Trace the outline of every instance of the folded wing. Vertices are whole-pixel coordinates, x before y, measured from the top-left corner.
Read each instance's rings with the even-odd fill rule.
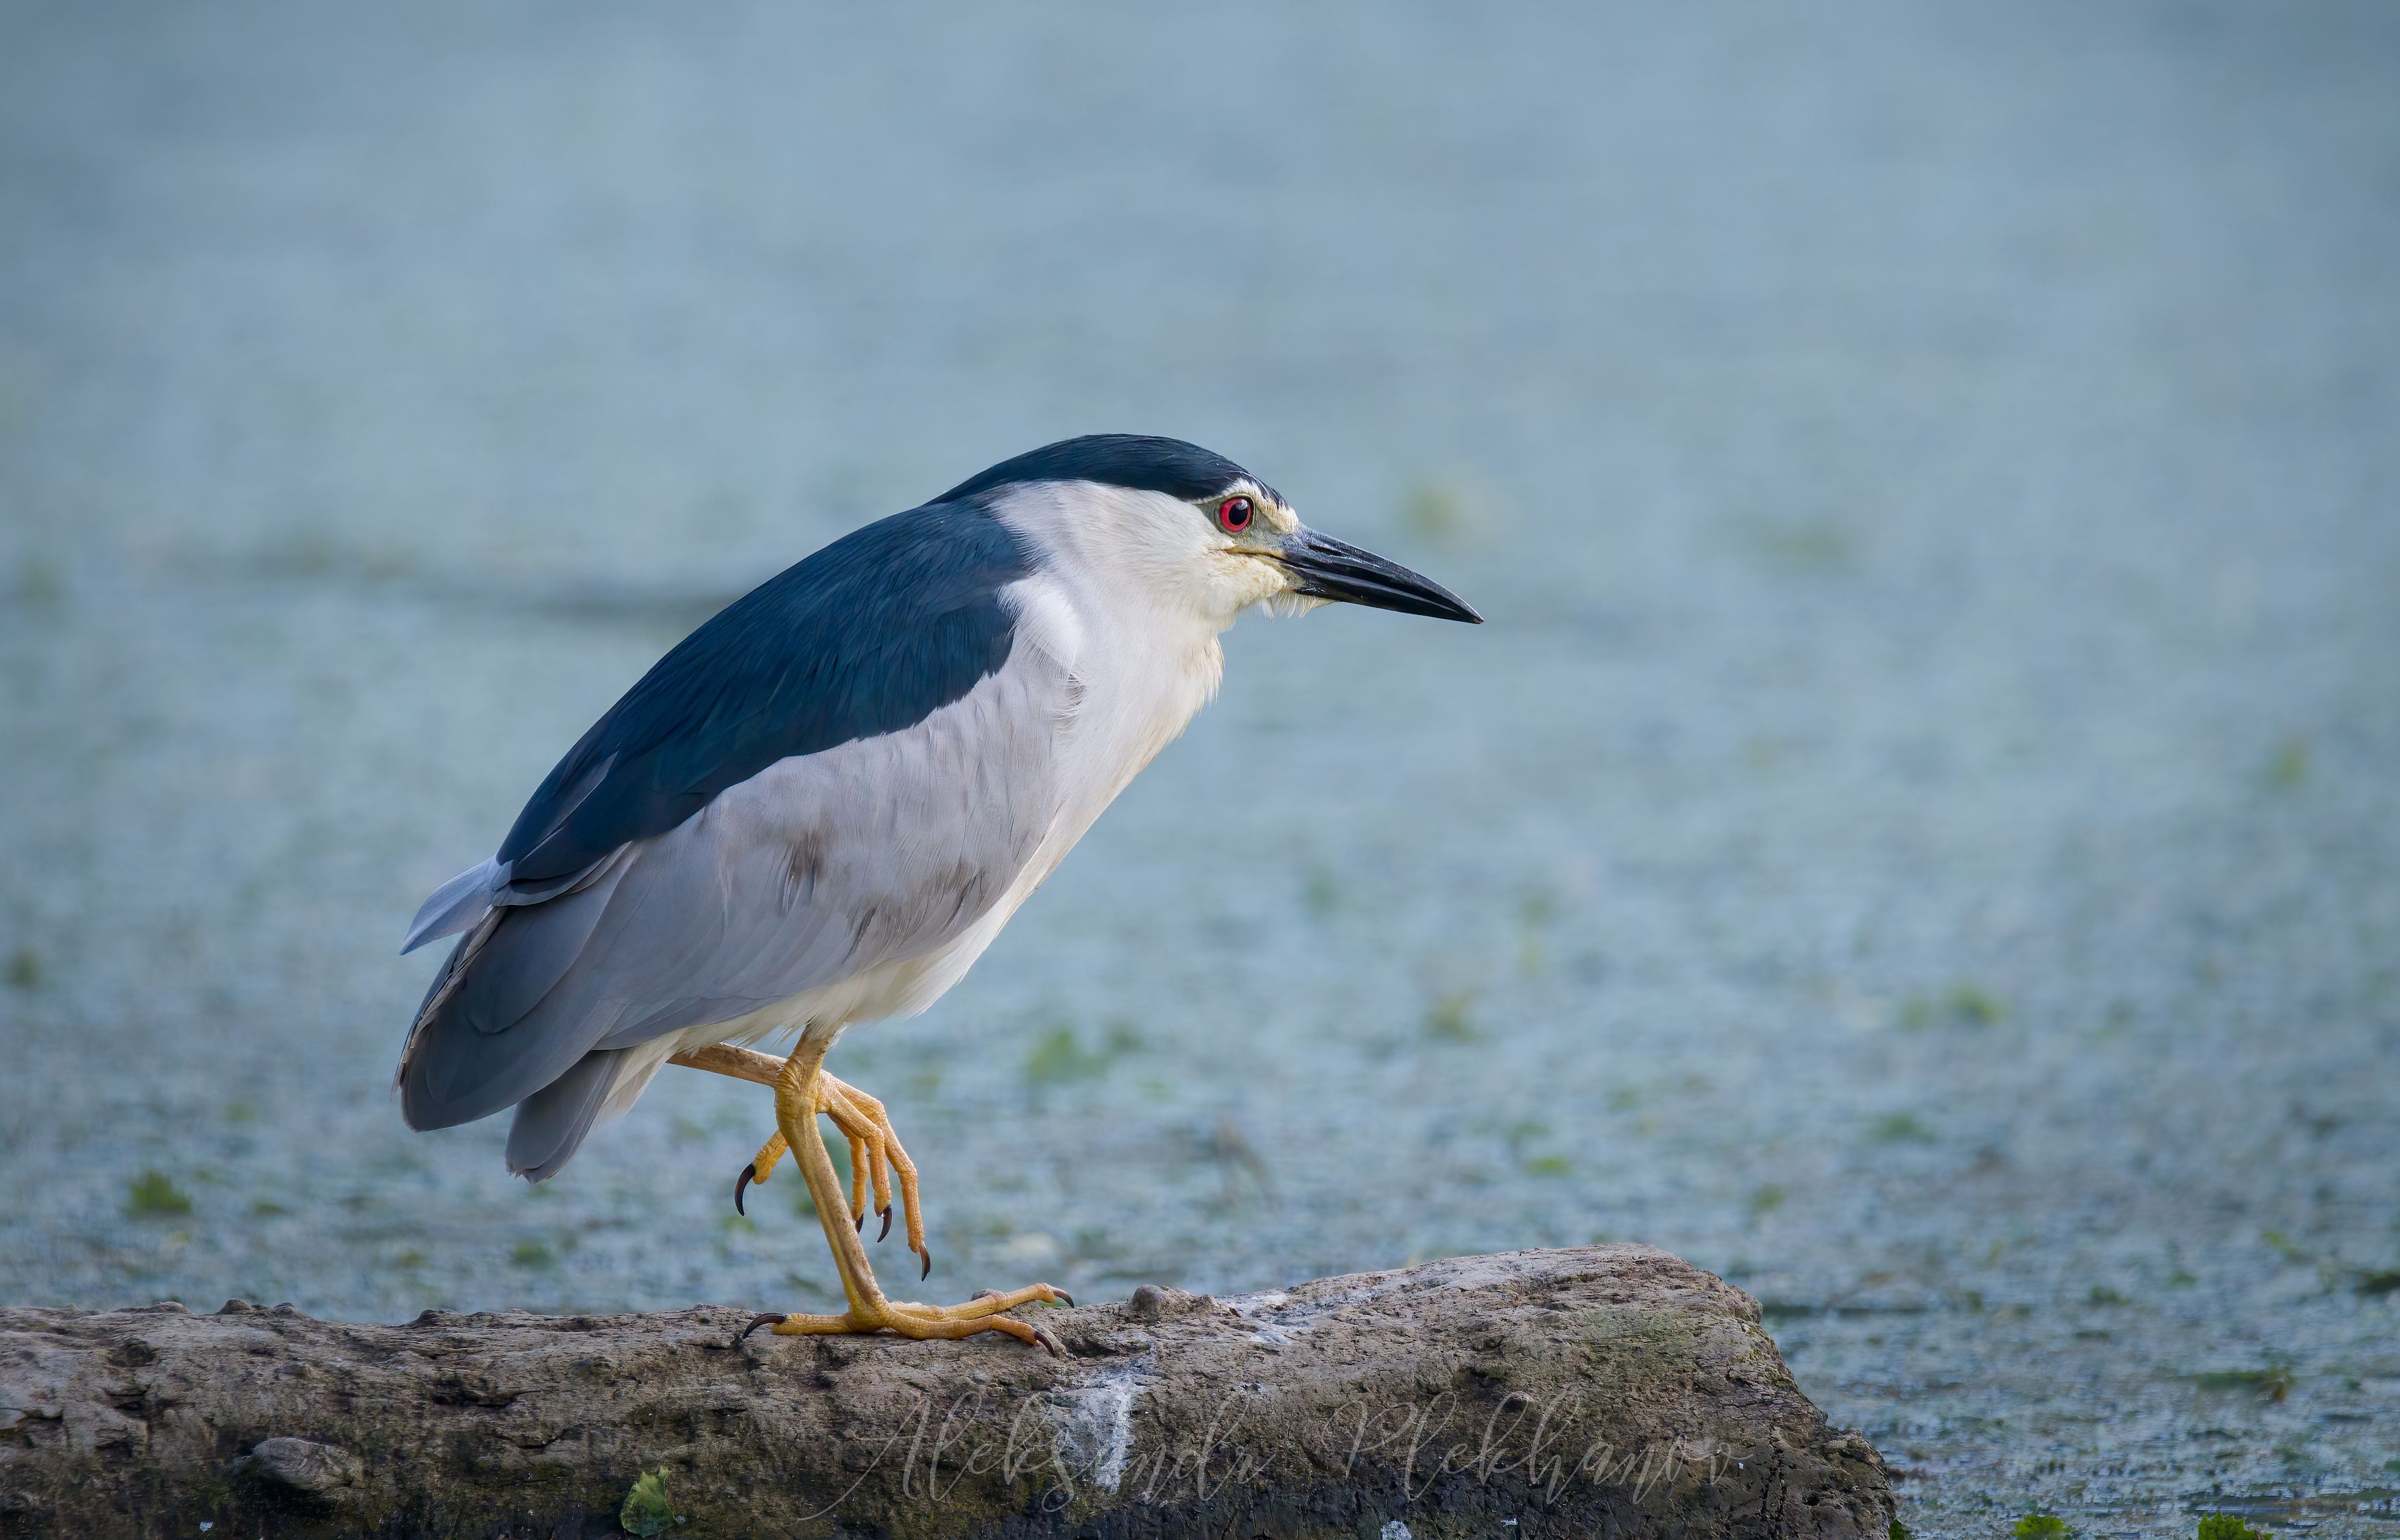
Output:
[[[524,1102],[511,1165],[539,1175],[557,1167],[607,1098],[616,1052],[688,1027],[727,1021],[879,968],[930,955],[965,933],[1022,872],[1057,812],[1057,736],[1071,709],[1073,687],[1063,663],[1038,647],[1015,646],[1015,617],[1004,591],[1031,568],[1016,538],[978,508],[937,504],[884,521],[825,549],[737,603],[669,654],[559,763],[489,865],[444,885],[413,930],[462,924],[467,930],[420,1008],[399,1070],[404,1114],[416,1128],[459,1124]]]

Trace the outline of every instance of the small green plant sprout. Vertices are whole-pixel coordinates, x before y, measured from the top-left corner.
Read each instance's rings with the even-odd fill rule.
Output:
[[[1871,1128],[1871,1137],[1876,1143],[1890,1144],[1906,1142],[1930,1143],[1936,1141],[1933,1130],[1912,1113],[1902,1111],[1886,1114],[1876,1119]]]
[[[154,1168],[147,1168],[129,1181],[126,1212],[131,1216],[150,1218],[187,1215],[193,1210],[192,1199],[169,1176]]]
[[[2294,1375],[2288,1365],[2272,1364],[2263,1369],[2207,1371],[2189,1376],[2191,1383],[2203,1391],[2219,1393],[2247,1391],[2263,1400],[2279,1403],[2286,1399],[2294,1383]]]
[[[664,1470],[663,1466],[638,1477],[620,1508],[618,1524],[629,1534],[647,1540],[666,1533],[683,1520],[674,1511],[663,1484]]]
[[[1914,1540],[1913,1533],[1896,1517],[1889,1521],[1888,1532],[1888,1540]]]
[[[1452,540],[1472,533],[1479,511],[1470,494],[1463,487],[1447,480],[1430,478],[1421,481],[1411,489],[1402,509],[1402,520],[1412,534],[1433,540]]]
[[[46,608],[55,606],[63,595],[64,584],[59,568],[53,561],[39,553],[25,558],[20,562],[15,583],[15,597],[29,608]]]
[[[1084,1047],[1070,1026],[1058,1026],[1043,1036],[1029,1052],[1024,1073],[1030,1083],[1043,1085],[1099,1077],[1107,1068],[1105,1056]]]
[[[2261,1236],[2264,1243],[2288,1262],[2299,1265],[2311,1264],[2316,1261],[2313,1255],[2289,1239],[2284,1233],[2275,1230],[2266,1230]]]
[[[1796,522],[1757,522],[1741,531],[1752,552],[1764,566],[1784,573],[1822,575],[1840,572],[1850,566],[1855,556],[1855,542],[1849,532],[1838,524],[1828,520],[1807,520]]]
[[[1997,996],[1973,984],[1961,984],[1951,988],[1944,1002],[1949,1017],[1961,1025],[1985,1027],[1998,1023],[2006,1010]]]
[[[2223,1513],[2204,1515],[2199,1520],[2196,1540],[2274,1540],[2272,1533],[2252,1529],[2237,1515]]]
[[[2307,781],[2311,767],[2310,747],[2304,740],[2292,737],[2280,743],[2269,761],[2265,774],[2266,784],[2271,791],[2284,792],[2295,790]]]
[[[1526,1146],[1548,1134],[1549,1129],[1547,1124],[1538,1120],[1520,1119],[1507,1125],[1504,1134],[1512,1153],[1521,1154]]]
[[[1523,896],[1519,906],[1519,964],[1520,971],[1528,974],[1538,974],[1547,963],[1545,940],[1548,928],[1557,916],[1558,901],[1552,893],[1543,890],[1536,890]]]
[[[1482,1034],[1475,1024],[1472,1014],[1473,995],[1466,991],[1452,991],[1439,995],[1429,1007],[1425,1020],[1425,1029],[1428,1035],[1439,1041],[1464,1043],[1479,1041]]]
[[[1921,1030],[1939,1026],[1980,1028],[1994,1026],[2005,1015],[2005,1005],[1997,996],[1976,985],[1962,982],[1938,996],[1921,994],[1910,997],[1902,1005],[1896,1022],[1902,1030]]]
[[[1040,1038],[1028,1054],[1024,1073],[1029,1084],[1037,1087],[1069,1082],[1096,1079],[1104,1076],[1118,1058],[1139,1051],[1146,1045],[1138,1029],[1129,1021],[1120,1018],[1109,1022],[1098,1047],[1085,1048],[1073,1026],[1058,1025]]]
[[[2065,1520],[2053,1514],[2037,1511],[2021,1517],[2014,1524],[2012,1533],[2016,1540],[2074,1540],[2080,1533],[2068,1525]]]

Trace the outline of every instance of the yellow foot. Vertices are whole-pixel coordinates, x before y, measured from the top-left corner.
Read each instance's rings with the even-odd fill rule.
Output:
[[[1063,1357],[1065,1350],[1046,1329],[999,1314],[1028,1302],[1073,1304],[1071,1297],[1047,1284],[1036,1284],[1004,1293],[986,1290],[963,1304],[943,1306],[880,1300],[866,1302],[840,1315],[790,1315],[768,1313],[757,1315],[736,1339],[737,1343],[763,1324],[776,1335],[890,1333],[914,1340],[953,1340],[989,1331],[1002,1331]]]
[[[883,1219],[879,1242],[890,1234],[893,1185],[898,1187],[907,1246],[920,1258],[920,1279],[930,1274],[932,1263],[921,1211],[917,1169],[899,1139],[881,1101],[820,1070],[814,1077],[818,1111],[831,1119],[849,1142],[852,1157],[852,1186],[849,1207],[854,1229],[863,1232],[870,1183],[874,1193],[874,1210]],[[773,1087],[787,1061],[731,1045],[715,1045],[676,1054],[671,1062]],[[738,1213],[746,1213],[743,1197],[749,1184],[765,1184],[789,1148],[784,1134],[778,1130],[737,1178],[734,1198]]]
[[[899,1185],[909,1247],[932,1268],[919,1207],[915,1167],[902,1149],[881,1102],[822,1072],[822,1060],[828,1043],[810,1029],[783,1062],[722,1044],[675,1054],[673,1062],[773,1085],[778,1130],[736,1183],[737,1208],[747,1183],[766,1180],[787,1152],[800,1171],[841,1279],[849,1309],[840,1315],[761,1314],[744,1329],[742,1339],[763,1324],[779,1335],[889,1333],[910,1339],[957,1339],[997,1330],[1057,1354],[1064,1351],[1046,1330],[1002,1313],[1027,1302],[1073,1303],[1066,1293],[1043,1283],[1003,1293],[986,1291],[961,1305],[937,1306],[887,1300],[877,1284],[861,1240],[869,1181],[888,1235],[893,1181]],[[852,1165],[848,1204],[818,1124],[818,1117],[830,1117],[851,1142]]]
[[[873,1211],[882,1219],[878,1241],[887,1238],[891,1230],[893,1186],[897,1185],[907,1248],[921,1259],[920,1280],[931,1274],[932,1261],[922,1219],[917,1169],[901,1144],[881,1101],[821,1070],[815,1080],[823,1115],[829,1118],[849,1141],[852,1159],[849,1211],[854,1229],[862,1233],[868,1211],[868,1189],[873,1186]],[[743,1212],[743,1194],[748,1184],[764,1185],[789,1147],[781,1130],[770,1138],[737,1179],[735,1192],[736,1212]]]

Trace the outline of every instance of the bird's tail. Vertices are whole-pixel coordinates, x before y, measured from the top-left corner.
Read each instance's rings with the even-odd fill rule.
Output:
[[[640,1056],[635,1049],[590,1051],[566,1072],[517,1105],[505,1152],[511,1171],[535,1182],[543,1181],[562,1168],[608,1109],[612,1095],[637,1068],[631,1059],[648,1057],[647,1070],[655,1070],[658,1056]]]
[[[484,917],[508,881],[508,869],[494,857],[455,876],[435,891],[417,911],[402,942],[403,955],[429,942],[462,931]]]
[[[599,873],[591,885],[539,904],[491,909],[462,936],[420,1006],[396,1073],[405,1119],[413,1129],[446,1127],[479,1119],[529,1097],[573,1070],[615,1023],[581,994],[554,994],[580,964],[626,864],[617,861]]]

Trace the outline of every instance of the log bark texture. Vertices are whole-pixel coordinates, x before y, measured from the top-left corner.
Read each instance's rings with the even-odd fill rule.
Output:
[[[1057,1357],[993,1335],[955,1342],[737,1335],[749,1315],[734,1308],[592,1317],[429,1313],[405,1326],[322,1323],[284,1308],[0,1309],[0,1534],[51,1536],[597,1536],[657,1527],[682,1537],[886,1535],[893,1540],[1059,1536],[1355,1537],[1623,1535],[1885,1537],[1893,1509],[1885,1466],[1861,1436],[1832,1428],[1794,1385],[1748,1295],[1664,1252],[1634,1245],[1455,1259],[1221,1301],[1147,1287],[1126,1303],[1035,1311],[1066,1349]]]

